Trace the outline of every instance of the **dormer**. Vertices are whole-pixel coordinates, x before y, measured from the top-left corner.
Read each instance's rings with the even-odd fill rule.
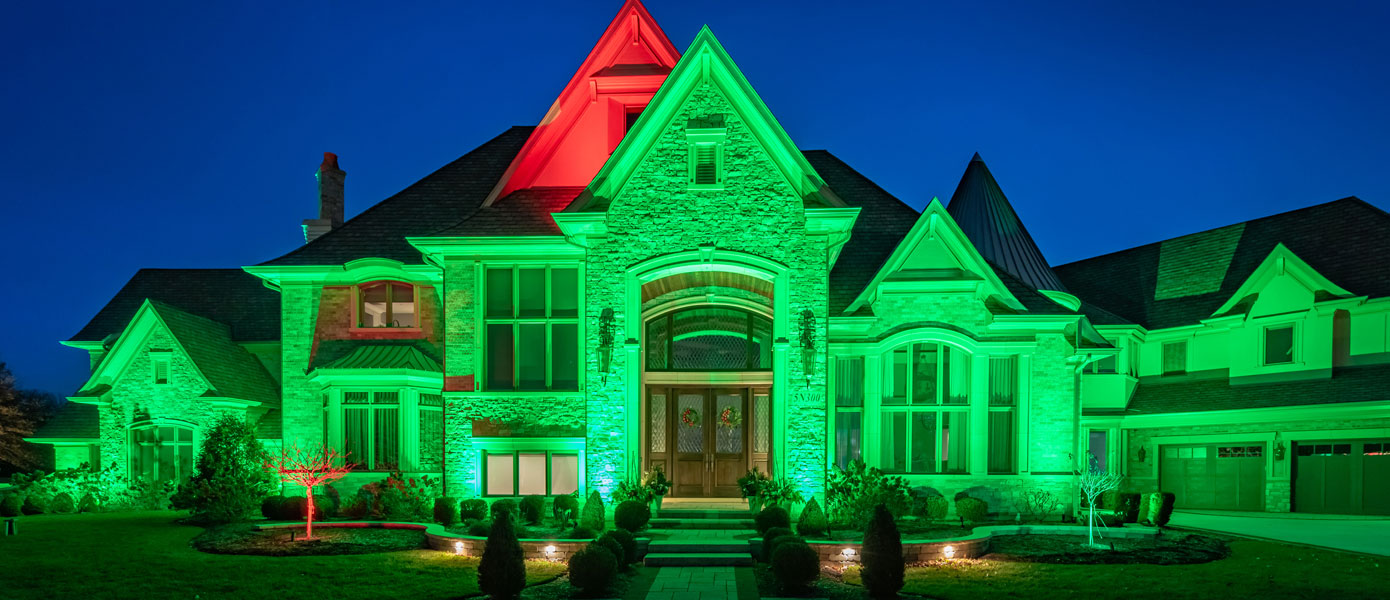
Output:
[[[627,0],[510,165],[483,205],[491,205],[515,191],[533,187],[583,187],[588,185],[658,90],[681,56],[639,0]]]

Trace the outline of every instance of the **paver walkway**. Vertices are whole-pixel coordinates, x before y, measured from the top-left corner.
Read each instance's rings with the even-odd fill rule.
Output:
[[[738,599],[735,567],[661,567],[658,572],[654,582],[647,595],[647,600],[715,600]]]
[[[1390,518],[1382,517],[1327,515],[1312,515],[1292,513],[1264,513],[1225,511],[1175,511],[1170,522],[1173,526],[1186,527],[1358,552],[1390,556]]]

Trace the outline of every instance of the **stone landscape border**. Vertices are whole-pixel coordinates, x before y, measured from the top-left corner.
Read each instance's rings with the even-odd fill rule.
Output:
[[[370,521],[353,521],[349,522],[315,522],[315,528],[371,528],[419,530],[425,533],[430,548],[438,551],[467,556],[481,556],[486,546],[486,538],[450,532],[442,525],[433,523]],[[593,540],[575,539],[520,539],[525,559],[548,560],[558,562],[567,562],[570,556],[583,548]],[[305,523],[288,523],[256,524],[258,530],[303,528]]]
[[[976,558],[988,553],[990,537],[997,535],[1085,535],[1087,527],[1070,525],[999,525],[979,527],[966,536],[941,540],[906,540],[902,542],[904,557],[908,564],[955,558]],[[806,540],[808,544],[818,553],[822,566],[842,568],[860,563],[862,541],[850,541]],[[1101,533],[1105,539],[1151,539],[1160,536],[1160,529],[1141,527],[1104,528]],[[749,542],[752,555],[762,560],[762,538],[751,538]]]

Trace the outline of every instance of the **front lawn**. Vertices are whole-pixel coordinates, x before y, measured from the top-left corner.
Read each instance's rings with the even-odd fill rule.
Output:
[[[203,529],[174,523],[180,512],[140,512],[132,513],[50,515],[19,518],[17,537],[0,537],[0,569],[4,598],[206,598],[451,598],[477,593],[476,574],[477,558],[455,556],[431,550],[413,550],[365,555],[273,557],[206,554],[193,549],[189,542]],[[565,569],[562,564],[528,562],[528,579],[532,584],[552,578]]]

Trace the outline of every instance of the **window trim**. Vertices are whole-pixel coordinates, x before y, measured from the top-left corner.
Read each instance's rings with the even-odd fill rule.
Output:
[[[409,332],[422,330],[421,315],[421,292],[422,286],[413,282],[391,279],[379,279],[352,284],[351,288],[354,299],[352,313],[352,324],[350,328],[351,332],[370,332],[393,331]],[[407,285],[412,287],[412,302],[415,306],[415,326],[399,326],[387,325],[378,327],[364,326],[362,316],[365,312],[363,291],[365,287],[386,283],[387,291],[387,323],[392,322],[392,310],[395,302],[392,298],[395,284]]]
[[[545,455],[545,497],[549,498],[569,494],[553,494],[553,465],[555,456],[575,456],[577,491],[583,491],[583,463],[578,450],[527,449],[519,447],[500,450],[483,449],[480,464],[480,478],[481,496],[491,498],[516,498],[523,497],[520,493],[520,455]],[[512,455],[512,494],[492,494],[488,488],[489,463],[488,458],[492,455]]]
[[[1270,324],[1262,326],[1259,335],[1258,353],[1260,367],[1286,367],[1299,364],[1300,353],[1299,348],[1300,333],[1299,321],[1287,321],[1280,323]],[[1272,363],[1267,361],[1268,357],[1267,348],[1269,332],[1274,329],[1286,329],[1290,329],[1290,343],[1289,360],[1282,362],[1276,362]]]
[[[583,392],[586,386],[584,375],[586,369],[584,348],[585,338],[584,270],[582,264],[569,262],[516,262],[479,263],[475,277],[478,301],[477,308],[479,335],[475,336],[475,349],[481,375],[474,380],[477,390],[515,394],[531,394],[576,393]],[[543,325],[545,335],[545,384],[543,389],[522,389],[520,385],[520,330],[522,325]],[[491,361],[488,349],[488,328],[493,325],[505,325],[511,324],[512,340],[512,387],[493,389],[489,386]],[[576,356],[575,388],[571,389],[555,389],[554,384],[553,345],[553,326],[575,324]],[[543,316],[520,316],[520,274],[523,269],[544,270],[544,307]],[[487,275],[490,270],[510,270],[512,314],[508,317],[488,315],[488,288]],[[574,270],[576,283],[575,315],[571,317],[554,316],[553,272],[557,270]]]
[[[157,418],[143,420],[132,423],[126,427],[126,453],[127,481],[133,484],[140,481],[140,473],[133,467],[136,460],[135,450],[137,445],[135,437],[137,431],[152,429],[156,430],[167,427],[190,430],[191,434],[189,442],[182,442],[175,439],[172,443],[176,449],[175,458],[176,474],[178,470],[177,449],[185,446],[191,448],[190,459],[190,469],[189,476],[196,472],[199,453],[202,442],[202,433],[199,427],[190,422],[178,419]],[[183,483],[182,474],[177,474],[176,483]],[[167,442],[159,440],[154,447],[158,448]],[[158,456],[156,455],[154,464],[158,465]]]

